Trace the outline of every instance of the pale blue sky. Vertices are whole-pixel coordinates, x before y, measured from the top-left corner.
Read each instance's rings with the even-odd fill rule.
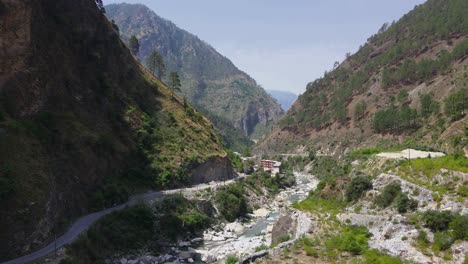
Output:
[[[355,52],[361,44],[365,43],[366,39],[377,31],[383,23],[396,20],[409,11],[417,4],[422,4],[425,0],[254,0],[119,0],[104,0],[105,4],[124,2],[145,4],[162,17],[170,20],[180,27],[194,34],[211,45],[221,53],[233,61],[235,65],[252,76],[266,89],[291,91],[295,93],[303,93],[307,83],[323,75],[324,71],[331,69],[334,61],[343,61],[346,51]]]

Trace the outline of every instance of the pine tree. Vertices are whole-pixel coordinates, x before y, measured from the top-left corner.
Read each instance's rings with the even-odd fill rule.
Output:
[[[138,54],[139,50],[140,47],[139,42],[135,35],[132,35],[129,40],[129,46],[132,53],[135,57]]]
[[[157,77],[161,79],[165,74],[166,68],[163,60],[161,56],[157,51],[153,51],[146,61],[146,64],[149,70],[155,75],[157,74]]]
[[[177,72],[171,72],[169,78],[169,86],[172,90],[172,94],[174,97],[174,93],[177,91],[180,92],[181,90],[181,82],[179,76]]]

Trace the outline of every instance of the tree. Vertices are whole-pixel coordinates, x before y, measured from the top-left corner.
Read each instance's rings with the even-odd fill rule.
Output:
[[[432,100],[432,95],[430,94],[425,94],[420,96],[421,106],[421,112],[422,116],[426,118],[430,116],[431,116],[432,113],[437,113],[439,110],[439,104],[436,102]]]
[[[355,105],[354,109],[355,119],[359,119],[362,118],[365,113],[367,107],[367,103],[366,105],[365,101],[361,101]]]
[[[445,113],[449,118],[453,120],[457,120],[461,118],[465,115],[465,110],[468,105],[468,89],[463,89],[449,96],[445,101]]]
[[[369,177],[365,176],[358,176],[353,178],[351,182],[348,186],[346,190],[346,199],[349,201],[356,201],[368,190],[372,189],[373,185],[371,180]]]
[[[337,61],[335,61],[333,65],[333,69],[335,69],[339,66],[339,62]]]
[[[132,35],[129,40],[129,46],[132,53],[135,57],[138,54],[140,46],[139,42],[135,35]]]
[[[172,90],[172,94],[174,97],[174,92],[178,91],[179,93],[181,90],[181,82],[179,76],[177,72],[171,72],[169,78],[169,86]]]
[[[166,70],[165,65],[161,56],[157,51],[153,51],[149,57],[148,58],[146,62],[148,68],[153,74],[154,75],[157,73],[158,78],[162,78],[164,75]]]

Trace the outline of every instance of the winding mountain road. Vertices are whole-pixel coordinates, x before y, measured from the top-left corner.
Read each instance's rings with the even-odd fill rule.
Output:
[[[213,182],[201,184],[192,187],[169,190],[149,192],[133,196],[125,203],[120,205],[97,212],[89,214],[80,218],[69,228],[67,232],[45,247],[29,254],[3,263],[1,264],[20,264],[29,263],[40,258],[52,253],[62,247],[74,241],[79,235],[85,231],[95,222],[101,218],[113,212],[118,211],[133,206],[160,199],[165,195],[180,193],[188,193],[209,188],[217,187],[221,185],[228,184],[246,176],[242,174],[240,176],[230,180],[217,182]]]

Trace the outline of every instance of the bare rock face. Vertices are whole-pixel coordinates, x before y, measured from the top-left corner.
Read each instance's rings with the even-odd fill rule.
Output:
[[[220,157],[212,157],[191,171],[190,179],[192,184],[207,183],[205,182],[215,181],[228,180],[234,178],[235,176],[230,160],[226,157]]]
[[[295,219],[290,215],[285,215],[280,218],[274,226],[272,232],[272,244],[275,245],[284,242],[290,239],[295,235],[296,223]]]

